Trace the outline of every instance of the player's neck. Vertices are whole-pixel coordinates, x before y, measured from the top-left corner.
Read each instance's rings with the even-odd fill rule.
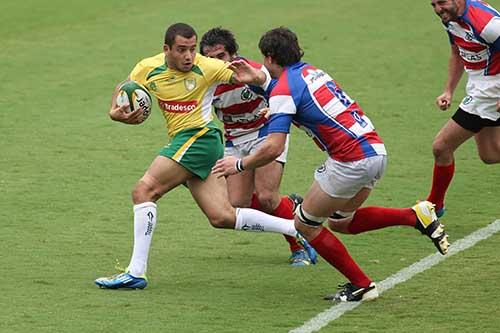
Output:
[[[464,14],[466,7],[466,0],[456,0],[457,8],[457,13],[458,17],[460,17]]]

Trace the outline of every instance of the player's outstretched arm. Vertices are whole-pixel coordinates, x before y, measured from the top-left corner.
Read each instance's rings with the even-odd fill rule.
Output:
[[[253,67],[244,60],[239,59],[231,62],[228,68],[232,70],[234,73],[231,79],[231,83],[239,83],[250,84],[258,86],[262,85],[266,82],[267,78],[266,74],[261,70],[257,69]]]
[[[452,44],[448,67],[448,76],[444,91],[443,93],[436,98],[436,104],[440,110],[446,110],[450,107],[454,92],[459,82],[464,71],[463,64],[462,60],[461,60],[457,46],[453,45]]]
[[[228,156],[217,161],[215,165],[212,169],[212,173],[216,175],[218,178],[235,174],[243,171],[244,170],[252,170],[272,162],[282,153],[285,147],[287,133],[271,133],[266,138],[266,139],[256,152],[249,155],[241,159],[239,159],[233,156]]]
[[[129,105],[118,106],[116,102],[117,96],[121,86],[124,82],[120,82],[115,88],[112,95],[111,104],[109,112],[109,116],[112,120],[120,122],[127,124],[135,125],[143,123],[143,112],[142,108],[138,108],[132,112],[127,112]]]

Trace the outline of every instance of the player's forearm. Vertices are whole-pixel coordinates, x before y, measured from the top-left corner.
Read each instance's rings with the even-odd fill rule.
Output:
[[[449,61],[448,68],[448,78],[444,90],[452,96],[463,74],[464,70],[463,63],[456,47],[457,46],[453,46]]]
[[[259,149],[254,153],[250,155],[243,158],[241,163],[243,170],[252,170],[257,168],[268,164],[275,160],[283,151],[284,147],[265,141]]]

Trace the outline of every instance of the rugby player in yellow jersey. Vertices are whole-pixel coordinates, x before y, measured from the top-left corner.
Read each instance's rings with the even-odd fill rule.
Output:
[[[211,169],[217,160],[223,157],[222,133],[213,121],[211,106],[215,88],[221,83],[245,83],[264,86],[271,80],[263,71],[250,71],[237,60],[229,65],[220,60],[208,58],[196,53],[197,35],[192,27],[183,23],[177,23],[170,26],[165,34],[164,52],[139,62],[130,73],[129,78],[142,84],[157,98],[159,106],[165,118],[170,143],[162,149],[132,191],[134,218],[134,244],[131,260],[125,272],[109,277],[98,278],[94,281],[100,288],[115,289],[142,289],[147,286],[146,270],[150,246],[157,219],[157,202],[165,193],[182,184],[186,184],[196,202],[214,227],[247,231],[274,232],[292,236],[297,236],[306,250],[310,251],[312,262],[316,262],[315,252],[296,231],[293,221],[279,218],[248,208],[233,208],[228,199],[226,181],[211,174]],[[112,120],[129,124],[138,124],[143,121],[141,108],[128,114],[125,106],[119,107],[115,103],[120,83],[113,93],[109,115]]]

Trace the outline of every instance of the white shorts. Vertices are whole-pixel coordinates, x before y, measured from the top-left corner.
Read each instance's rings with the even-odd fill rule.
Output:
[[[387,156],[383,155],[379,155],[356,161],[350,162],[340,162],[329,157],[322,166],[315,171],[314,177],[323,191],[332,197],[348,199],[353,197],[363,188],[373,188],[376,183],[382,176],[385,170],[387,161]]]
[[[241,143],[235,145],[231,147],[225,147],[224,156],[233,156],[238,158],[242,158],[251,154],[257,150],[264,141],[265,141],[266,137],[260,137],[262,138],[257,138]],[[282,153],[275,161],[282,163],[286,163],[287,156],[289,144],[289,134],[287,134],[284,151]]]
[[[469,78],[467,83],[466,90],[467,96],[461,101],[460,108],[468,113],[476,115],[484,119],[488,119],[494,121],[498,120],[500,117],[500,112],[497,112],[497,103],[500,98],[500,75],[490,76],[486,76],[475,74],[469,74]]]

